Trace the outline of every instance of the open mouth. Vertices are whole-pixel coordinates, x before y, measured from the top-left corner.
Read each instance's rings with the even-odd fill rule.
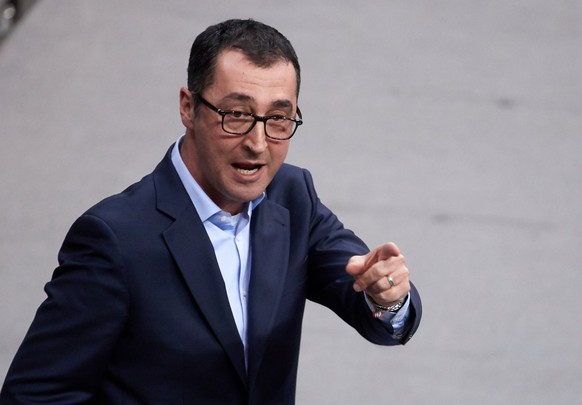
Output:
[[[255,164],[233,164],[233,166],[240,174],[245,175],[250,175],[254,174],[259,171],[259,170],[262,166],[263,165]]]

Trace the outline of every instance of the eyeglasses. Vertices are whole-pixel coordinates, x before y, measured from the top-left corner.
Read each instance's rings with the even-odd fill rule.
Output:
[[[250,113],[233,110],[224,110],[216,107],[202,97],[198,94],[195,96],[207,107],[219,114],[222,118],[222,129],[227,133],[235,135],[246,135],[253,129],[258,121],[264,122],[265,135],[269,138],[276,140],[288,140],[294,135],[299,125],[303,124],[302,115],[298,107],[297,114],[298,118],[293,118],[282,115],[261,116]]]

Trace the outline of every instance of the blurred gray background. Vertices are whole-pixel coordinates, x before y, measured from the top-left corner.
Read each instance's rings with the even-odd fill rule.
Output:
[[[325,308],[309,304],[306,315],[298,384],[297,404],[570,404],[582,402],[581,296],[582,274],[582,0],[487,0],[299,1],[285,3],[264,1],[118,0],[39,0],[0,47],[0,381],[44,296],[43,288],[56,265],[56,254],[71,222],[92,204],[148,174],[182,131],[178,113],[178,89],[185,84],[189,48],[195,36],[209,25],[225,19],[251,17],[279,28],[295,45],[304,72],[300,103],[306,121],[293,140],[288,162],[311,168],[322,200],[371,246],[393,239],[401,248],[424,300],[424,318],[420,330],[406,347],[378,348],[362,340]]]

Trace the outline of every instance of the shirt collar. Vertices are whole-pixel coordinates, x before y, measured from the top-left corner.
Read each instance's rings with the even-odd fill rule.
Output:
[[[171,156],[172,162],[187,192],[203,223],[204,222],[217,213],[223,211],[209,197],[195,180],[188,170],[179,152],[179,147],[184,136],[181,136],[176,142],[172,151]],[[250,218],[252,212],[264,199],[267,193],[263,192],[257,199],[251,201],[247,206],[247,215]]]

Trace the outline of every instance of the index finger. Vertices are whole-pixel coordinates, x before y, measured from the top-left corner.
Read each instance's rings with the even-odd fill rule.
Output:
[[[385,260],[391,257],[398,256],[401,254],[399,248],[392,242],[388,242],[376,248],[366,257],[366,261],[364,267],[366,270],[376,263],[382,260]]]

